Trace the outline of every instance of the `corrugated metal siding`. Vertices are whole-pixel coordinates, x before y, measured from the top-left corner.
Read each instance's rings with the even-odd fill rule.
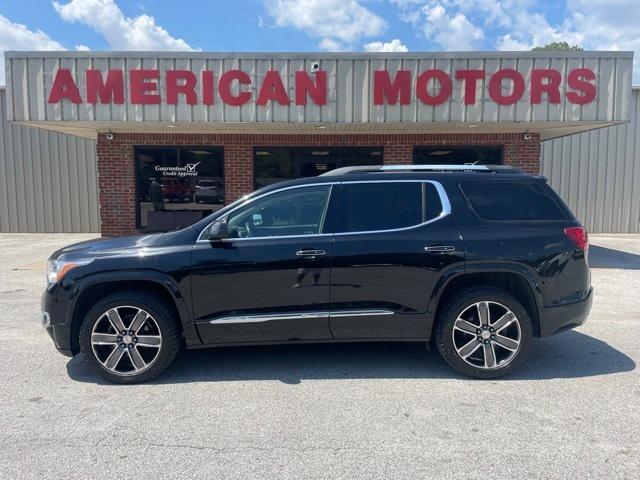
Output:
[[[253,54],[190,52],[186,53],[166,52],[133,53],[109,52],[10,52],[6,55],[8,92],[13,99],[8,118],[19,121],[218,122],[308,122],[316,123],[463,122],[626,121],[632,70],[632,54],[623,52],[475,52],[359,54],[350,53],[336,54],[310,53]],[[252,93],[251,101],[241,106],[224,105],[216,87],[214,105],[187,105],[183,95],[178,96],[178,105],[166,104],[165,71],[178,69],[190,70],[198,79],[196,94],[201,101],[201,71],[212,71],[218,80],[222,72],[237,69],[247,73],[253,83],[242,88]],[[125,104],[93,105],[85,103],[76,105],[67,100],[53,104],[47,103],[56,71],[69,68],[84,99],[86,84],[85,73],[88,68],[99,69],[104,73],[110,69],[124,70]],[[268,69],[278,71],[290,98],[294,98],[295,71],[312,72],[314,63],[327,73],[327,105],[287,105],[271,102],[263,106],[256,105],[257,92]],[[387,69],[393,76],[399,69],[412,72],[412,96],[409,105],[374,105],[372,91],[374,72]],[[437,68],[447,73],[453,81],[453,92],[448,100],[436,107],[418,102],[415,93],[415,80],[420,72]],[[489,77],[500,69],[515,69],[521,73],[527,86],[520,100],[512,105],[499,105],[489,96]],[[158,85],[163,101],[157,105],[130,104],[129,71],[134,69],[158,69],[162,75]],[[560,103],[552,104],[547,101],[534,105],[530,103],[528,86],[533,69],[554,69],[561,72]],[[568,73],[575,68],[590,68],[596,75],[597,100],[586,105],[571,104],[566,98]],[[486,71],[486,78],[476,84],[476,104],[464,105],[463,82],[455,80],[455,70],[480,69]],[[506,81],[502,93],[507,94],[511,89]],[[431,85],[430,94],[438,93]]]
[[[53,232],[99,232],[100,228],[98,202],[96,142],[75,137],[9,123],[6,119],[6,91],[0,88],[0,232],[48,233]]]
[[[542,173],[549,178],[550,184],[560,195],[580,220],[594,233],[640,233],[640,135],[638,131],[638,122],[640,114],[640,90],[634,89],[632,92],[629,124],[614,126],[543,142],[542,147]]]

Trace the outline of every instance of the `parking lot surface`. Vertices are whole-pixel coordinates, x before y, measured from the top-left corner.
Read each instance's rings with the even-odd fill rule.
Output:
[[[39,298],[44,285],[44,261],[57,247],[93,237],[89,235],[0,235],[0,478],[196,478],[485,478],[547,479],[552,478],[640,478],[640,295],[640,236],[592,236],[590,256],[595,294],[593,311],[586,325],[574,331],[535,341],[528,364],[508,379],[475,382],[454,374],[437,355],[420,344],[357,344],[248,347],[183,351],[167,373],[148,385],[120,386],[101,383],[79,357],[71,359],[59,355],[39,322]]]

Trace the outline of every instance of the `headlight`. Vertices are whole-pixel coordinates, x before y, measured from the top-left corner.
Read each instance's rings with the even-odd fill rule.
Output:
[[[46,276],[48,286],[52,285],[60,281],[65,276],[67,272],[76,267],[86,265],[92,262],[94,260],[90,258],[86,259],[80,259],[71,261],[63,260],[53,260],[49,259],[47,263],[47,271]]]

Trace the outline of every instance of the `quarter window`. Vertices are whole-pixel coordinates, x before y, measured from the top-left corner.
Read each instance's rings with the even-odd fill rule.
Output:
[[[274,193],[258,199],[234,212],[230,213],[227,219],[230,238],[278,237],[296,235],[312,235],[322,233],[324,225],[331,188],[329,185],[315,186],[296,188]]]
[[[460,185],[462,189],[472,207],[480,218],[490,221],[541,221],[562,220],[566,218],[559,206],[544,189],[542,185],[529,182],[508,182],[503,183],[495,182],[479,182],[477,183],[464,183]]]
[[[437,217],[442,211],[442,205],[437,190],[433,184],[425,182],[380,182],[378,183],[353,183],[343,184],[341,207],[341,218],[339,231],[346,232],[362,232],[369,231],[390,230],[415,226]]]

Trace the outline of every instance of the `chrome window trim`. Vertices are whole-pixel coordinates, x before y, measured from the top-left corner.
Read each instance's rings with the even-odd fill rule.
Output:
[[[330,185],[329,200],[330,200],[334,185],[368,183],[430,183],[435,187],[440,199],[442,206],[442,211],[438,216],[418,224],[406,227],[391,229],[367,231],[328,233],[324,233],[299,235],[274,236],[226,239],[219,240],[222,242],[231,242],[272,239],[274,240],[283,239],[336,236],[370,234],[403,231],[416,229],[435,222],[451,214],[451,205],[447,194],[444,188],[440,182],[432,180],[418,179],[387,179],[383,180],[358,180],[325,182],[285,187],[266,193],[254,198],[249,199],[223,215],[227,216],[239,209],[255,201],[270,195],[293,189]],[[217,219],[205,227],[200,233],[196,243],[210,243],[210,241],[202,238],[204,233]]]
[[[232,324],[257,323],[279,320],[320,319],[363,316],[371,316],[392,315],[396,313],[394,311],[382,309],[349,310],[327,311],[317,311],[294,313],[281,313],[267,314],[222,316],[209,321],[211,325]]]

